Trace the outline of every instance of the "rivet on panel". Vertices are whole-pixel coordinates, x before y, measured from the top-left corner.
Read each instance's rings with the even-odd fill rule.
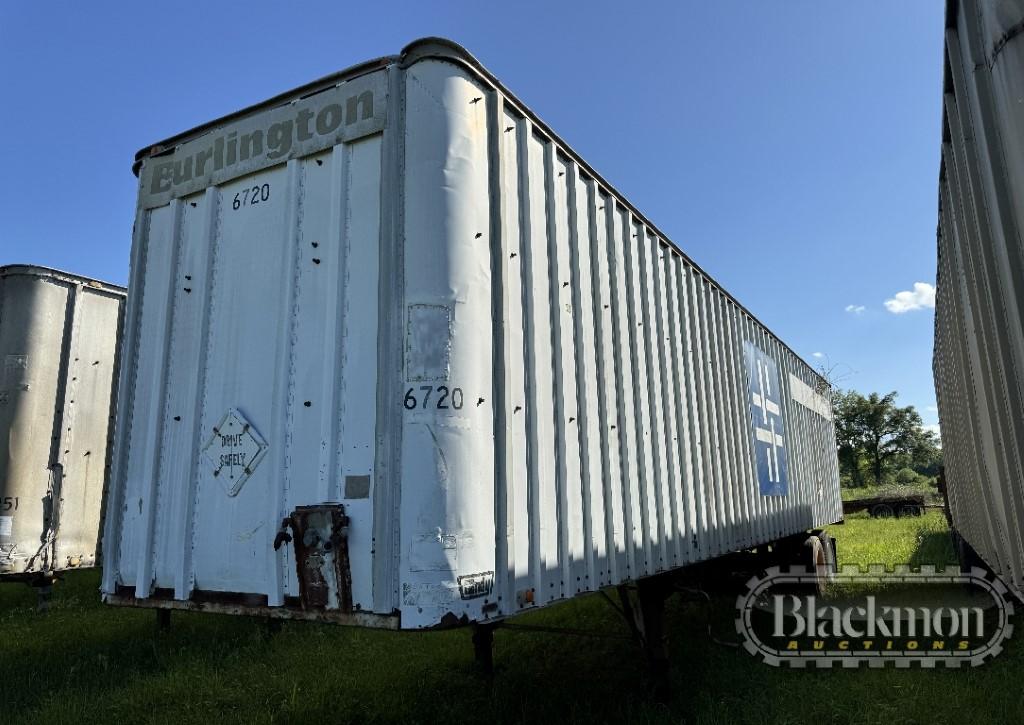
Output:
[[[318,258],[312,258],[312,262],[317,265],[319,265],[321,262],[322,261]]]
[[[475,104],[482,100],[482,97],[476,97],[470,101],[470,104]]]
[[[304,407],[311,407],[312,403],[308,400],[304,402]]]
[[[318,167],[323,165],[323,161],[320,159],[316,159],[315,161]]]
[[[514,130],[514,128],[513,126],[509,126],[505,128],[505,134]]]
[[[515,406],[513,413],[517,413],[522,409],[521,406]]]
[[[181,421],[181,416],[174,416],[173,419],[174,421],[179,422]]]
[[[513,258],[515,258],[517,255],[517,253],[513,252],[510,255],[510,259]]]
[[[478,239],[482,237],[483,236],[482,233],[479,232],[475,234],[475,238]]]
[[[485,399],[481,397],[482,398],[478,398],[477,404],[477,408],[478,407],[485,402]]]

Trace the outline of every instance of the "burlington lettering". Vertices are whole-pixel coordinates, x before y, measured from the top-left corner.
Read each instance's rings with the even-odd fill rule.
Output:
[[[300,108],[292,118],[276,122],[265,129],[255,129],[240,135],[236,130],[218,135],[209,146],[185,157],[155,163],[151,178],[150,193],[155,194],[171,191],[174,187],[211,173],[220,171],[239,163],[264,156],[272,161],[289,155],[294,142],[302,143],[311,139],[316,135],[323,136],[333,133],[343,124],[347,126],[374,117],[374,94],[369,89],[348,98],[343,109],[342,103],[332,103],[324,106],[316,112],[308,108]]]

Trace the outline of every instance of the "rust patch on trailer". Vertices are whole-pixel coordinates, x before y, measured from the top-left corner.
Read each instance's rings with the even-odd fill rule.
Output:
[[[298,507],[284,520],[274,543],[275,550],[289,542],[293,543],[302,610],[321,610],[336,609],[349,614],[352,610],[351,574],[347,539],[349,519],[345,513],[343,504],[322,504]]]

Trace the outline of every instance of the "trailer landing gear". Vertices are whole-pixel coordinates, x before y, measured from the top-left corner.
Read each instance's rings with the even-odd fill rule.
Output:
[[[670,575],[665,574],[638,580],[634,588],[624,585],[618,587],[623,613],[637,642],[642,647],[653,683],[655,698],[660,702],[665,702],[672,698],[669,675],[670,669],[665,622],[665,603],[675,589]]]
[[[473,625],[472,639],[475,662],[481,673],[487,676],[493,675],[493,634],[496,624],[477,623]]]

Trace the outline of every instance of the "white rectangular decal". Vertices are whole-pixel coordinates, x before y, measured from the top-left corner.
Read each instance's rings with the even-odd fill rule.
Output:
[[[200,137],[177,146],[170,152],[145,159],[140,174],[139,207],[147,209],[163,206],[171,200],[294,158],[299,158],[332,146],[380,131],[385,126],[386,108],[386,75],[383,70],[353,79],[312,95],[211,130]]]
[[[816,392],[809,386],[790,372],[789,378],[790,382],[791,396],[794,401],[823,417],[829,420],[832,420],[832,408],[830,402],[822,395]]]
[[[0,516],[0,536],[10,537],[13,529],[13,516]]]

